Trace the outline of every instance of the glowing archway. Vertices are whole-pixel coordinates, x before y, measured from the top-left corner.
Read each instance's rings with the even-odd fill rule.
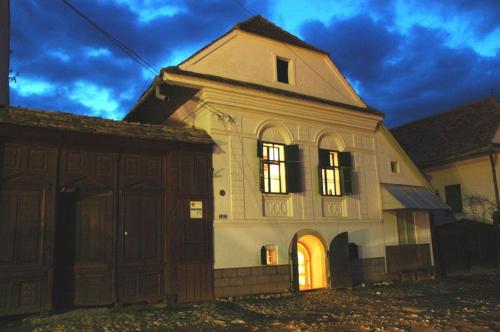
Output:
[[[295,246],[292,242],[291,248],[296,248],[292,253],[292,269],[296,279],[295,286],[297,290],[307,290],[324,288],[328,287],[328,275],[327,246],[321,236],[316,231],[300,231],[294,236]]]

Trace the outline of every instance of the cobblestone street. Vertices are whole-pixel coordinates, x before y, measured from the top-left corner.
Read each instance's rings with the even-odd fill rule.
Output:
[[[127,306],[121,309],[101,308],[79,309],[43,318],[32,316],[14,321],[6,321],[0,324],[0,330],[5,331],[157,331],[170,330],[181,331],[204,330],[246,330],[250,331],[271,330],[313,331],[319,330],[360,331],[500,331],[500,273],[453,278],[440,281],[400,284],[381,284],[340,291],[325,290],[306,293],[299,296],[284,295],[278,296],[261,296],[257,298],[221,301],[171,308],[167,308],[163,304]]]

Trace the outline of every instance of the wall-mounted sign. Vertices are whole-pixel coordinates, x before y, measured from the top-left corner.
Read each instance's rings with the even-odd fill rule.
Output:
[[[202,219],[203,217],[203,202],[201,201],[190,201],[190,218],[193,219]]]

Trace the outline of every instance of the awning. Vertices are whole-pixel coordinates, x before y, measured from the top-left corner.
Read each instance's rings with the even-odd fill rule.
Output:
[[[383,210],[413,209],[428,210],[441,210],[445,209],[449,211],[450,207],[443,202],[441,200],[438,196],[426,188],[422,187],[393,184],[381,184]]]

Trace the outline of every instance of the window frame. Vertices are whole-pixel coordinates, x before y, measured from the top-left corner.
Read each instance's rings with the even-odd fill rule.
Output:
[[[341,174],[341,168],[340,164],[339,157],[340,152],[336,150],[320,149],[321,150],[328,151],[330,164],[329,166],[319,164],[319,171],[321,191],[320,194],[325,197],[342,197],[344,194],[342,183]],[[328,194],[328,179],[325,179],[324,176],[327,170],[332,170],[334,175],[333,179],[334,188],[336,183],[338,183],[338,190],[338,194]],[[331,165],[332,153],[335,153],[337,156],[336,161],[337,159],[337,165]],[[336,180],[336,175],[338,175],[338,182]],[[337,190],[334,191],[337,192]]]
[[[401,173],[401,168],[400,164],[398,160],[390,160],[389,163],[389,168],[391,172],[391,174],[396,175]],[[395,166],[393,169],[393,165]]]
[[[410,210],[396,210],[396,228],[398,239],[398,245],[413,245],[418,243],[417,236],[416,218],[415,217],[414,211]],[[404,228],[402,231],[400,228],[400,220],[404,220]],[[401,233],[405,233],[405,237],[403,240],[401,237]],[[412,237],[408,236],[410,235],[409,231],[412,231],[413,235]],[[408,227],[411,222],[412,230]],[[400,219],[401,214],[405,214],[401,217]],[[410,218],[406,217],[410,216]]]
[[[446,204],[450,206],[451,208],[452,213],[463,213],[463,200],[462,193],[461,184],[455,184],[451,185],[446,185],[444,186],[445,198]],[[459,206],[454,206],[450,203],[449,194],[449,190],[451,190],[455,189],[458,188],[458,201],[456,202]],[[457,209],[454,208],[457,207]]]
[[[285,150],[286,144],[282,143],[278,143],[266,141],[261,141],[262,145],[261,158],[261,169],[259,170],[263,173],[261,175],[264,181],[263,194],[289,194],[288,190],[286,174],[286,155]],[[279,155],[280,154],[278,151],[278,160],[271,160],[264,157],[265,155],[269,156],[269,150],[264,153],[264,149],[266,149],[266,144],[270,144],[274,146],[282,147],[283,151],[283,160],[280,160]],[[271,191],[271,174],[270,176],[271,165],[278,165],[280,190],[279,192],[275,192]],[[267,184],[266,181],[266,174],[265,167],[266,163],[268,166],[268,172]],[[266,191],[266,184],[268,188],[268,191]],[[284,191],[282,186],[284,185]]]
[[[292,60],[281,56],[280,56],[275,55],[275,72],[276,82],[279,83],[288,85],[292,85],[293,80],[292,79],[292,71],[291,67],[292,65]],[[281,62],[286,63],[286,82],[279,80],[280,76],[279,74],[280,72],[278,63]]]

